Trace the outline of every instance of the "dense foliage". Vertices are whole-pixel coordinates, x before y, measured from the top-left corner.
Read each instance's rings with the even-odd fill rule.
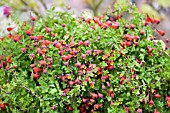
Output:
[[[99,113],[126,113],[133,112],[142,113],[151,112],[158,113],[158,111],[167,113],[169,111],[170,103],[170,93],[169,89],[170,71],[170,60],[160,41],[154,41],[156,35],[165,35],[164,31],[155,28],[160,21],[145,15],[139,14],[135,6],[125,6],[121,8],[115,5],[116,12],[114,12],[108,16],[107,15],[93,18],[93,19],[82,17],[77,18],[67,12],[56,12],[52,9],[48,11],[48,17],[37,20],[31,15],[31,21],[22,23],[18,22],[18,33],[13,32],[10,26],[6,29],[9,31],[9,35],[0,39],[0,89],[0,104],[2,112],[12,112],[16,113],[25,112],[39,112],[62,113],[66,112],[83,113],[95,112]],[[128,14],[130,18],[126,19]]]

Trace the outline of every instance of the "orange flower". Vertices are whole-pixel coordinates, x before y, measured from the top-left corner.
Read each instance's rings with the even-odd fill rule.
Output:
[[[6,61],[6,63],[11,63],[12,62],[11,57],[12,56],[7,56]]]
[[[35,67],[34,66],[33,70],[36,74],[37,73],[41,71],[43,69]]]

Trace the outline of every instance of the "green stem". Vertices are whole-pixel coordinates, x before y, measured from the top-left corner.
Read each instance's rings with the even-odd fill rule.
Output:
[[[45,0],[40,0],[42,4],[45,9],[46,11],[47,9],[47,7],[45,2],[43,1]]]
[[[29,4],[23,0],[21,0],[21,1],[25,6],[30,9],[31,8],[27,6],[29,6]],[[38,12],[34,9],[32,7],[31,11],[32,9],[33,13],[37,15],[38,16],[40,16]]]
[[[95,2],[97,0],[90,0],[92,1],[87,1],[88,4],[92,9],[95,17],[97,15],[98,9],[101,4],[103,1],[104,0],[100,0],[96,5]]]
[[[94,16],[96,16],[98,11],[99,6],[100,6],[103,1],[104,0],[101,0],[97,3],[98,4],[93,7]],[[96,0],[92,0],[94,1]],[[94,3],[94,2],[93,1],[93,3]]]

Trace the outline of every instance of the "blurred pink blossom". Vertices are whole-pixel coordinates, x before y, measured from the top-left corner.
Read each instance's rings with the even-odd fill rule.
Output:
[[[12,8],[7,6],[4,6],[3,13],[6,17],[10,17],[9,16],[11,12]]]

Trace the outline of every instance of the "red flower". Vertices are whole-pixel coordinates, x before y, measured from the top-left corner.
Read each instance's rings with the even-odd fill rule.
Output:
[[[156,29],[158,33],[162,36],[166,35],[164,34],[166,33],[162,30],[160,30]]]
[[[47,69],[44,69],[43,73],[44,71],[44,74],[47,74]]]
[[[34,21],[37,19],[35,17],[31,15],[31,12],[30,14],[31,20]]]
[[[148,104],[149,104],[149,107],[152,107],[154,103],[152,99],[151,99]]]
[[[88,102],[89,98],[83,98],[82,101],[84,103]]]
[[[30,67],[33,69],[35,66],[35,64],[31,64]]]
[[[90,96],[94,99],[98,97],[98,95],[94,93],[91,93],[90,91]]]
[[[80,68],[81,64],[78,60],[77,63],[74,65],[78,68]]]
[[[51,28],[48,28],[45,23],[44,25],[46,32],[46,33],[50,33],[51,32]]]
[[[142,109],[138,108],[137,111],[137,113],[142,113]]]
[[[34,77],[36,81],[39,79],[40,75],[37,73],[36,74],[35,72]]]
[[[110,95],[113,99],[114,97],[114,93],[111,93]]]
[[[2,68],[2,64],[0,62],[0,70]]]
[[[102,52],[104,51],[102,50],[94,50],[94,55],[98,55]]]
[[[103,94],[102,94],[98,92],[98,98],[103,98]]]
[[[31,60],[35,58],[35,55],[33,54],[31,54],[29,55]]]
[[[64,95],[65,94],[68,94],[70,90],[70,88],[67,88],[63,90]]]
[[[16,43],[17,42],[20,40],[20,37],[17,33],[13,39]]]
[[[111,106],[115,104],[114,103],[111,99],[110,104]]]
[[[161,113],[155,109],[154,108],[154,113]]]
[[[26,48],[21,48],[21,51],[24,53],[26,53]]]
[[[95,104],[94,107],[94,109],[98,109],[104,104]]]
[[[89,46],[90,42],[89,40],[86,40],[84,43],[85,46]]]
[[[0,41],[1,41],[5,38],[2,37],[0,37]]]
[[[29,36],[31,36],[34,28],[32,28],[28,30],[27,29],[26,34]]]
[[[126,111],[126,113],[129,113],[130,109],[127,107],[123,105],[123,106]]]
[[[120,25],[118,22],[114,22],[114,23],[111,27],[114,29],[118,29]]]
[[[70,111],[74,110],[73,109],[69,104],[68,109]]]
[[[83,44],[83,41],[78,41],[78,44],[79,46]]]
[[[89,55],[93,54],[92,53],[92,50],[88,50],[85,52]]]
[[[71,80],[68,82],[69,86],[73,86],[74,85],[74,81]]]
[[[170,108],[170,96],[166,96],[166,99],[165,99],[167,102],[168,108]]]
[[[34,66],[33,70],[36,74],[37,73],[41,71],[43,69],[35,67]]]
[[[154,97],[156,98],[160,98],[160,94],[155,94]]]
[[[5,110],[5,107],[8,105],[5,103],[4,103],[0,104],[0,106],[1,110]]]
[[[6,63],[11,63],[12,62],[11,57],[12,56],[7,56],[6,61]]]
[[[109,79],[109,76],[107,75],[103,75],[102,77],[101,75],[101,80],[104,81]]]
[[[11,26],[7,27],[7,31],[9,31],[9,32],[13,30],[13,27],[9,27]]]
[[[0,62],[2,60],[3,56],[1,54],[0,58]]]
[[[29,36],[31,36],[34,29],[34,22],[32,22],[32,28],[30,28],[30,29],[26,31],[26,34]]]
[[[39,48],[37,48],[36,52],[41,55],[43,54],[43,51]]]

